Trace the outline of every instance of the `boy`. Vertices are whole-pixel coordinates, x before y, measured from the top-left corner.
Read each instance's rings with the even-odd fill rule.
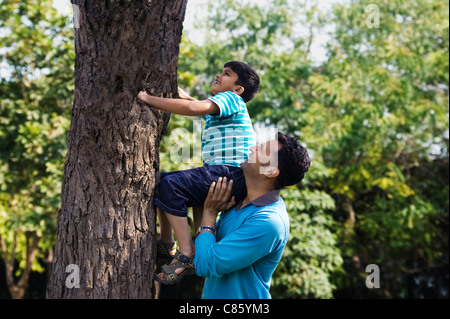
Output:
[[[167,285],[180,281],[184,276],[194,273],[194,257],[195,247],[190,232],[187,217],[187,207],[194,207],[194,220],[198,214],[198,207],[202,207],[208,193],[211,183],[222,176],[234,181],[232,195],[236,201],[242,200],[246,195],[246,188],[243,174],[240,164],[246,160],[250,152],[250,146],[256,144],[252,124],[245,103],[251,100],[256,94],[259,88],[259,76],[251,67],[242,62],[231,61],[225,64],[222,73],[217,75],[211,87],[213,97],[200,101],[194,99],[179,89],[179,99],[169,99],[150,96],[142,90],[138,95],[138,99],[150,106],[173,113],[190,116],[196,116],[201,115],[206,121],[202,137],[202,152],[204,166],[189,170],[161,174],[161,180],[155,193],[155,204],[157,208],[160,224],[160,240],[158,244],[158,254],[173,259],[170,265],[163,265],[161,274],[155,275],[156,280]],[[174,243],[172,228],[178,241],[179,250],[172,255]]]

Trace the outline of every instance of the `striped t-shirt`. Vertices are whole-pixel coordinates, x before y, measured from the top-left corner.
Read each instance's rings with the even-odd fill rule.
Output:
[[[230,91],[219,93],[209,99],[219,106],[220,112],[217,114],[202,116],[206,121],[202,137],[202,147],[203,163],[208,165],[215,164],[223,164],[227,165],[238,166],[247,159],[250,152],[250,146],[255,145],[255,136],[251,120],[244,101],[240,96]]]

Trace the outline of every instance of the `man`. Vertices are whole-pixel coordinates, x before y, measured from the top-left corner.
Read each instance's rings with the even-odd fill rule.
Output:
[[[247,192],[245,199],[233,207],[235,202],[233,197],[229,203],[233,181],[227,182],[225,177],[211,184],[204,208],[201,225],[195,243],[196,247],[195,264],[197,275],[206,277],[202,298],[257,299],[268,299],[272,297],[269,292],[271,277],[280,260],[289,235],[289,220],[284,202],[279,195],[281,188],[299,183],[309,169],[310,160],[306,149],[300,145],[299,140],[278,132],[276,139],[252,148],[248,160],[241,164],[244,173]],[[219,219],[216,224],[217,213],[222,212]]]

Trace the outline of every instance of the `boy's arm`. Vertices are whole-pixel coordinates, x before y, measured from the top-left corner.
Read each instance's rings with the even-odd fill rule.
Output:
[[[152,96],[148,95],[145,91],[140,91],[137,98],[148,105],[154,107],[158,109],[177,114],[191,116],[195,116],[202,115],[220,113],[219,107],[215,103],[210,100],[203,100],[199,101],[192,98],[190,99],[178,99],[164,98]]]

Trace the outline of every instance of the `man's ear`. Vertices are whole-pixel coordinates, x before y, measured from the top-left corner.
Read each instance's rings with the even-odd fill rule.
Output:
[[[239,95],[240,96],[242,95],[244,91],[244,87],[243,86],[239,86],[235,89],[235,93]]]
[[[279,174],[280,173],[279,169],[273,166],[267,166],[269,167],[265,167],[264,170],[265,171],[264,174],[267,178],[276,178]]]

